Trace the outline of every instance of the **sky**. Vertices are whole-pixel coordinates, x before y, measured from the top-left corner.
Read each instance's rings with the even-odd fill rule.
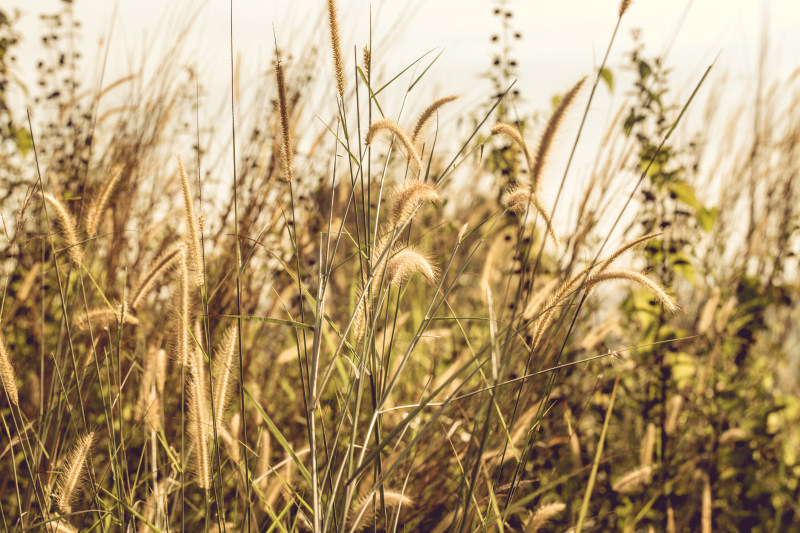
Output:
[[[409,113],[414,115],[435,98],[451,94],[462,94],[450,117],[465,114],[490,97],[492,91],[479,75],[488,69],[494,53],[489,37],[502,29],[498,18],[491,13],[496,7],[512,12],[511,25],[523,37],[515,43],[512,56],[519,64],[517,87],[522,91],[519,113],[526,114],[549,109],[551,96],[567,91],[581,76],[590,75],[600,63],[617,20],[618,0],[337,0],[345,60],[352,64],[354,48],[358,53],[369,40],[370,16],[372,21],[373,61],[386,77],[428,52],[441,53]],[[633,44],[632,31],[639,28],[646,55],[666,55],[678,101],[689,94],[708,66],[717,59],[713,76],[724,76],[728,85],[723,93],[732,106],[752,92],[763,30],[768,29],[770,52],[767,72],[784,79],[800,67],[800,0],[634,0],[622,21],[608,64],[617,74]],[[135,70],[142,55],[156,66],[179,29],[188,25],[184,58],[186,64],[197,65],[206,92],[202,120],[213,122],[230,95],[230,52],[231,2],[227,0],[192,1],[134,0],[74,0],[75,17],[83,24],[79,45],[84,52],[86,79],[91,79],[104,53],[108,53],[106,84]],[[327,55],[329,48],[323,0],[233,0],[233,50],[240,63],[244,90],[256,90],[270,67],[276,43],[289,51],[316,46]],[[59,0],[5,0],[6,9],[20,9],[18,28],[25,37],[17,52],[22,79],[31,86],[34,82],[32,67],[41,55],[38,13],[58,10]],[[598,142],[607,121],[624,97],[624,79],[614,94],[603,92],[593,100],[584,142]],[[333,75],[332,67],[318,73],[331,95],[314,100],[312,113],[329,117],[334,106]],[[400,108],[402,93],[387,107]]]
[[[638,27],[650,53],[664,52],[669,46],[669,59],[679,79],[695,79],[717,56],[734,77],[746,78],[756,66],[760,35],[765,21],[769,26],[775,73],[785,76],[800,64],[800,2],[795,0],[634,0],[624,18],[610,64],[620,64],[623,52],[631,48],[630,30]],[[357,44],[359,51],[368,38],[369,14],[372,9],[373,41],[390,44],[376,50],[386,65],[405,64],[431,49],[444,49],[433,76],[443,92],[464,92],[489,65],[492,53],[488,37],[499,29],[498,19],[491,14],[498,2],[490,0],[338,0],[345,54]],[[564,90],[599,63],[616,21],[618,0],[508,0],[502,9],[513,11],[512,25],[523,35],[514,52],[520,65],[519,83],[533,106],[549,101],[549,97]],[[187,37],[195,62],[205,65],[211,73],[229,66],[230,1],[224,0],[199,1],[128,0],[75,0],[75,15],[83,23],[83,44],[98,54],[87,54],[87,64],[100,54],[99,42],[108,43],[109,28],[113,28],[109,52],[111,68],[107,79],[124,74],[132,51],[144,49],[156,57],[161,51],[152,39],[165,36],[193,15],[197,17]],[[325,36],[320,14],[326,3],[322,0],[233,0],[234,50],[242,55],[245,68],[267,68],[274,48],[273,31],[280,46],[298,46]],[[22,11],[19,27],[26,38],[19,53],[23,63],[30,65],[38,50],[39,21],[36,13],[56,10],[59,0],[8,0],[3,4]]]

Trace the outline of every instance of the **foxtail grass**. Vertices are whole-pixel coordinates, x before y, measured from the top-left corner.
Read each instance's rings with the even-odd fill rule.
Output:
[[[42,193],[43,197],[55,210],[61,231],[61,235],[66,242],[68,246],[67,250],[70,257],[77,266],[81,266],[83,258],[83,251],[78,236],[76,224],[72,216],[63,204],[57,199],[49,193]]]
[[[11,404],[18,407],[19,405],[19,394],[16,379],[16,375],[11,357],[2,334],[0,332],[0,380]]]
[[[95,434],[92,431],[79,438],[70,451],[63,465],[62,470],[57,482],[56,501],[59,509],[64,513],[68,514],[72,512],[72,506],[77,498],[79,488],[86,474],[86,462],[92,447]]]

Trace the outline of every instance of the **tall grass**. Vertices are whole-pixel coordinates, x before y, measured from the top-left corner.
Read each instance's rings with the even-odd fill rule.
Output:
[[[798,374],[791,347],[796,340],[798,149],[796,80],[784,80],[771,91],[787,95],[786,102],[758,99],[747,155],[735,158],[723,139],[689,140],[678,126],[712,87],[704,75],[682,101],[667,102],[667,70],[637,47],[629,58],[639,77],[597,155],[598,164],[581,191],[551,152],[558,141],[576,152],[586,114],[610,68],[606,63],[630,1],[622,1],[602,64],[564,92],[545,122],[510,116],[516,94],[509,80],[484,110],[473,110],[467,130],[454,125],[455,95],[422,102],[418,89],[435,75],[437,59],[425,55],[401,66],[385,65],[368,42],[361,64],[342,53],[351,43],[340,33],[335,0],[326,9],[330,56],[289,57],[279,41],[268,85],[246,109],[232,97],[231,180],[215,182],[200,126],[175,127],[198,112],[198,80],[180,81],[172,54],[151,80],[134,77],[120,81],[130,106],[100,115],[100,90],[74,101],[43,130],[28,123],[32,153],[19,143],[7,146],[27,165],[22,183],[3,183],[18,204],[15,226],[5,226],[0,334],[0,382],[3,387],[0,518],[6,530],[91,531],[483,531],[752,529],[779,530],[796,526],[799,482],[796,384],[779,373]],[[311,118],[305,107],[318,66],[325,64],[329,116]],[[490,174],[493,181],[491,196],[465,196],[456,185]],[[701,183],[724,166],[735,172],[716,175],[722,194],[716,199]],[[748,213],[747,240],[736,233],[740,213]],[[400,91],[403,105],[392,109],[385,89]],[[559,216],[560,204],[574,203],[575,218]],[[546,179],[558,185],[555,200],[544,192]],[[73,31],[55,21],[52,35]],[[732,161],[709,165],[709,153]],[[633,169],[635,187],[620,188]],[[612,225],[625,236],[615,246]]]

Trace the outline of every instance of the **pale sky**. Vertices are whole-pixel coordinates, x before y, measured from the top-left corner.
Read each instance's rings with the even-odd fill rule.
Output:
[[[720,53],[720,65],[745,78],[755,68],[762,25],[768,20],[775,73],[786,76],[800,65],[800,0],[635,0],[625,17],[610,62],[617,66],[631,44],[630,29],[640,28],[649,53],[659,53],[675,38],[668,58],[679,80],[692,80]],[[476,84],[476,75],[487,68],[491,59],[490,34],[499,29],[498,19],[491,14],[497,2],[486,0],[338,0],[345,54],[351,57],[354,44],[360,49],[366,43],[370,5],[373,13],[373,42],[390,42],[390,48],[376,49],[386,67],[399,68],[432,48],[445,48],[431,78],[442,92],[469,92],[469,87]],[[513,25],[524,35],[514,52],[521,66],[519,84],[531,106],[545,107],[551,95],[561,92],[600,61],[616,20],[618,0],[510,0],[506,3],[514,13]],[[111,43],[109,80],[125,71],[130,54],[175,28],[195,11],[199,16],[188,37],[190,59],[214,73],[229,68],[229,1],[221,0],[202,2],[149,0],[75,0],[76,17],[84,24],[83,40],[87,50],[96,51],[102,36],[107,35],[116,11]],[[280,46],[297,47],[310,38],[325,46],[325,28],[318,25],[324,0],[234,0],[234,48],[242,54],[244,68],[267,69],[273,48],[273,26]],[[36,13],[56,10],[59,0],[9,0],[3,4],[23,11],[20,27],[27,38],[19,53],[23,67],[34,62],[40,29]],[[157,57],[160,51],[158,46],[148,46],[148,53]],[[87,53],[87,66],[97,55]]]
[[[710,63],[719,56],[714,76],[727,75],[724,93],[733,106],[752,92],[762,30],[769,27],[770,55],[767,71],[770,76],[786,78],[800,67],[800,0],[634,0],[624,18],[608,64],[617,72],[632,45],[631,30],[639,28],[649,57],[668,51],[676,102],[683,101]],[[489,68],[494,48],[490,44],[490,35],[500,30],[499,19],[491,14],[499,2],[487,0],[338,0],[342,45],[347,63],[352,65],[354,45],[359,52],[369,39],[369,15],[372,8],[373,60],[379,73],[395,73],[430,49],[444,50],[406,114],[414,115],[436,97],[457,93],[463,96],[449,116],[466,116],[492,95],[489,86],[477,76]],[[177,30],[196,14],[187,37],[184,57],[187,64],[197,65],[208,95],[201,105],[201,120],[223,122],[213,116],[230,97],[229,0],[214,0],[203,2],[151,0],[75,0],[75,17],[83,22],[82,47],[87,81],[91,82],[112,26],[106,84],[132,71],[144,53],[155,67]],[[518,84],[524,98],[519,112],[526,115],[549,109],[551,95],[563,93],[584,75],[591,75],[603,56],[617,18],[618,0],[507,0],[505,9],[513,10],[513,27],[523,34],[512,55],[520,64]],[[290,50],[316,45],[327,55],[329,48],[323,0],[233,0],[234,51],[241,58],[243,91],[263,83],[274,52],[273,28],[279,45]],[[59,0],[6,0],[5,5],[23,11],[18,26],[25,38],[17,53],[26,83],[33,85],[31,68],[40,55],[38,13],[57,10]],[[594,99],[584,138],[588,144],[600,137],[610,113],[621,103],[627,86],[623,79],[613,96],[602,90]],[[320,65],[319,77],[330,96],[313,100],[311,113],[329,118],[335,110],[332,67],[329,60]],[[396,115],[400,106],[399,99],[387,103],[389,115]],[[691,127],[701,113],[684,121]],[[580,171],[580,160],[573,167]]]

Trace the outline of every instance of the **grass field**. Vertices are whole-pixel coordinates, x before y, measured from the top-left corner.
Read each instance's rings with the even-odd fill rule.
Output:
[[[486,72],[496,90],[463,116],[454,117],[459,94],[421,102],[419,87],[435,84],[437,56],[430,54],[401,65],[384,65],[369,43],[358,43],[358,58],[342,48],[335,0],[327,1],[326,50],[291,55],[278,40],[267,83],[245,110],[233,97],[211,140],[199,123],[199,79],[169,52],[151,78],[135,75],[94,85],[81,76],[67,2],[61,13],[42,19],[48,59],[38,64],[39,85],[28,95],[35,122],[5,100],[15,84],[10,56],[17,37],[12,19],[0,16],[0,188],[3,231],[0,260],[0,523],[7,531],[668,531],[790,531],[800,527],[800,402],[798,396],[800,275],[800,78],[773,79],[762,71],[756,95],[734,108],[713,105],[727,88],[707,71],[681,99],[672,91],[669,67],[640,44],[625,52],[613,46],[630,1],[621,2],[602,63],[548,102],[523,102],[515,78],[513,21],[498,9],[494,23],[510,38]],[[625,94],[586,175],[576,176],[572,164],[595,95],[612,89]],[[210,148],[220,142],[233,164],[221,178]],[[623,77],[608,66],[608,57],[624,57],[631,86],[613,87]],[[321,94],[328,99],[328,116],[309,113],[309,101]],[[99,105],[110,90],[126,94],[119,108]],[[695,134],[680,127],[691,115],[708,126]],[[388,92],[400,93],[402,105],[390,108]]]

